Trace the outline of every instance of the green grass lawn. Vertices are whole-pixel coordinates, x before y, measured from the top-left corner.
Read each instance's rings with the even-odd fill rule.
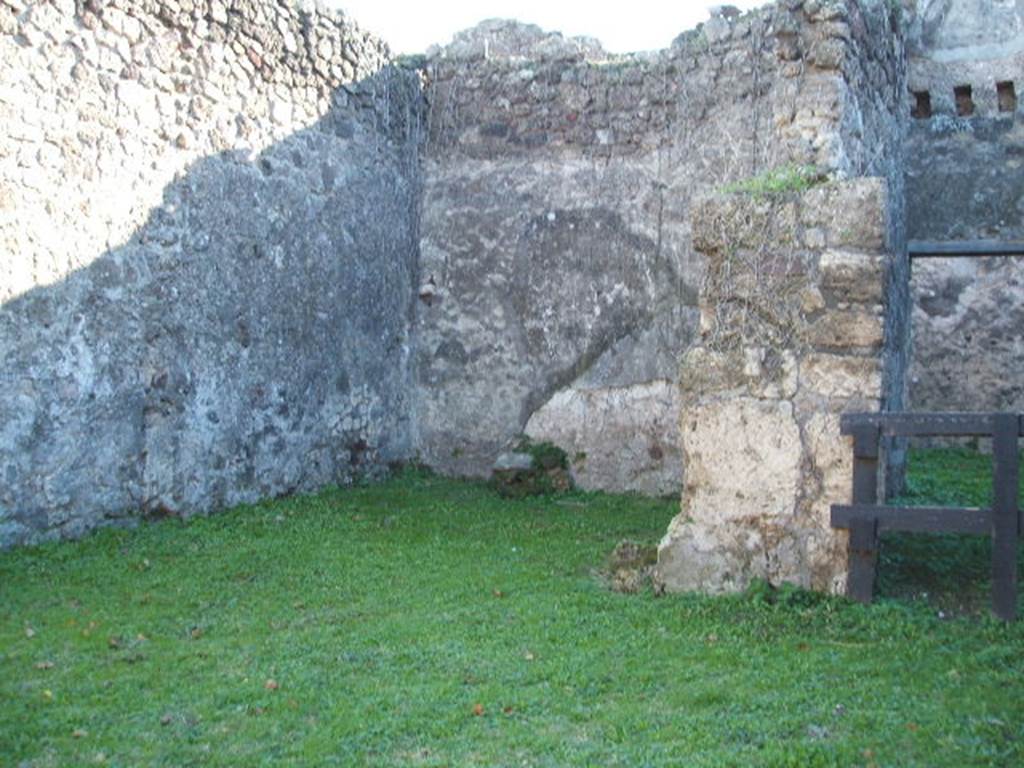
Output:
[[[978,612],[939,618],[934,591],[964,582],[955,543],[939,542],[946,563],[933,562],[923,574],[910,565],[917,543],[887,539],[881,578],[882,598],[869,608],[793,590],[756,589],[736,597],[621,595],[607,590],[593,572],[621,538],[657,541],[677,504],[629,497],[583,494],[516,501],[501,500],[485,486],[408,473],[385,483],[241,508],[209,518],[147,525],[135,531],[107,531],[78,542],[0,553],[0,766],[569,766],[1023,765],[1024,761],[1024,623],[1007,627]],[[936,495],[958,489],[942,482],[944,454],[921,454],[910,478],[912,494],[939,477]],[[985,579],[985,551],[969,541],[969,578]]]

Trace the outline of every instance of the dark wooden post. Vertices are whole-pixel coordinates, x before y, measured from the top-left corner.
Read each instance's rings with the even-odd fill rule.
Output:
[[[870,603],[872,599],[877,556],[877,520],[866,517],[855,517],[850,524],[848,555],[848,572],[847,593],[849,597],[863,603]],[[874,505],[878,503],[878,465],[880,432],[877,426],[865,425],[854,429],[853,505]]]
[[[1017,557],[1019,529],[1019,464],[1018,437],[1020,430],[1020,417],[1015,414],[995,414],[993,418],[993,478],[994,492],[992,514],[992,590],[993,610],[997,617],[1006,621],[1012,621],[1016,619],[1018,586]]]

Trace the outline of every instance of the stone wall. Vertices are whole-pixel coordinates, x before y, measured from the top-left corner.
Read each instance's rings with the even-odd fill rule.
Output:
[[[0,545],[65,535],[143,515],[185,514],[338,482],[411,454],[409,328],[417,271],[417,154],[421,99],[417,75],[386,68],[387,49],[344,17],[285,2],[226,0],[137,0],[32,2],[0,0],[0,377]]]
[[[875,178],[828,183],[805,192],[763,198],[747,195],[714,196],[703,201],[694,210],[694,243],[709,260],[708,277],[700,297],[702,319],[700,339],[684,356],[682,376],[681,439],[686,470],[682,509],[660,544],[656,581],[665,590],[740,591],[754,578],[834,592],[844,590],[846,574],[846,534],[830,527],[830,504],[850,499],[852,491],[852,444],[838,433],[840,413],[878,410],[883,404],[884,346],[890,205],[884,180]]]
[[[485,23],[428,56],[429,139],[425,167],[421,249],[424,299],[417,315],[420,445],[425,461],[447,472],[484,473],[507,440],[522,431],[567,449],[577,482],[585,487],[663,493],[678,491],[683,473],[678,447],[678,359],[694,337],[705,259],[691,245],[690,214],[693,196],[785,164],[812,165],[840,177],[871,175],[898,178],[900,141],[892,141],[903,97],[901,37],[892,33],[889,3],[822,3],[788,0],[742,17],[718,16],[659,53],[625,57],[606,54],[591,40],[567,40],[532,27],[502,22]]]
[[[907,202],[910,237],[923,240],[1024,239],[1024,105],[1018,96],[1024,87],[1024,1],[958,0],[951,3],[923,3],[915,22],[909,69],[909,87],[917,102],[907,141]],[[911,374],[911,408],[918,410],[1024,410],[1024,344],[1020,332],[1024,318],[1024,257],[979,259],[932,259],[915,261],[912,284],[914,292],[914,350]]]
[[[953,411],[983,411],[990,410],[1024,412],[1024,299],[1024,257],[996,258],[982,259],[932,259],[915,261],[913,281],[915,291],[914,350],[911,372],[911,407],[916,410]]]
[[[904,37],[898,13],[891,4],[826,3],[831,29],[842,28],[829,47],[838,66],[826,73],[837,96],[830,116],[832,159],[829,182],[811,189],[770,192],[748,184],[748,194],[711,195],[693,209],[693,245],[708,259],[699,297],[700,333],[684,356],[681,371],[680,439],[685,470],[682,509],[659,546],[656,582],[664,590],[736,591],[758,578],[832,592],[845,590],[847,534],[830,528],[830,504],[851,498],[852,443],[839,433],[839,416],[846,411],[900,410],[904,401],[909,343],[908,283],[903,178],[906,83]],[[891,445],[887,455],[889,487],[898,489],[902,467],[902,447]]]
[[[662,52],[629,56],[606,55],[596,44],[509,22],[486,22],[407,68],[387,65],[388,51],[346,19],[303,2],[147,0],[35,2],[0,0],[0,162],[0,317],[0,544],[66,535],[144,515],[186,514],[337,482],[415,454],[443,472],[483,474],[506,443],[521,432],[565,447],[582,487],[677,493],[687,470],[680,452],[680,411],[694,406],[706,371],[677,365],[687,350],[709,348],[701,331],[724,249],[702,227],[714,216],[699,199],[783,165],[840,185],[823,187],[824,219],[801,212],[789,243],[814,276],[871,249],[835,230],[846,190],[867,190],[866,221],[895,253],[902,241],[903,50],[894,7],[888,0],[787,0],[741,17],[724,10]],[[905,354],[905,259],[881,263],[892,304],[882,331],[876,305],[849,328],[832,327],[854,311],[820,287],[830,331],[870,334],[875,404],[899,407]],[[788,340],[748,346],[759,386],[768,386],[775,357],[790,355],[805,378],[817,371]],[[770,397],[795,403],[812,384]],[[878,176],[888,194],[849,181]],[[803,452],[810,428],[797,414]]]

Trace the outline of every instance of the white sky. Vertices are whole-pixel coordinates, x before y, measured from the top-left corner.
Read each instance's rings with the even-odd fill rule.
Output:
[[[599,38],[606,50],[617,53],[665,48],[676,36],[708,18],[707,8],[712,5],[729,4],[745,9],[765,4],[765,0],[623,0],[614,3],[603,0],[428,0],[328,0],[333,4],[345,9],[363,28],[373,32],[388,42],[396,53],[420,53],[432,44],[449,42],[455,33],[488,18],[513,18],[538,25],[548,31],[559,31],[569,36],[582,35]]]

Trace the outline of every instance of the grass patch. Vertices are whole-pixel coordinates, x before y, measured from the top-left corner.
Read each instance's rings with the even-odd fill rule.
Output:
[[[756,176],[729,184],[722,188],[722,192],[729,194],[746,194],[760,198],[771,197],[789,193],[803,192],[827,179],[827,175],[812,165],[797,165],[789,164],[766,171]]]
[[[882,536],[878,588],[883,595],[924,602],[945,614],[983,614],[991,608],[991,537],[953,534],[892,534]],[[992,502],[992,457],[969,448],[916,449],[910,452],[906,491],[893,503],[910,506],[942,506],[989,507]],[[1024,472],[1021,473],[1021,498],[1024,498]]]
[[[677,503],[595,493],[503,501],[483,484],[452,481],[412,472],[376,485],[250,506],[186,523],[167,521],[131,531],[106,531],[82,541],[0,553],[0,765],[5,766],[512,766],[686,766],[1020,765],[1024,757],[1024,630],[982,617],[940,621],[930,604],[883,599],[869,608],[829,597],[757,585],[746,595],[722,598],[615,594],[592,575],[620,540],[656,541],[677,509]]]

